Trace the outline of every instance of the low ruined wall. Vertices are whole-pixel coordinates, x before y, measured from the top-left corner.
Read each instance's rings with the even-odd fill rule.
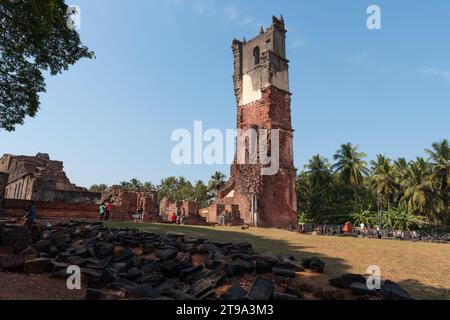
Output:
[[[50,191],[45,191],[43,200],[58,202],[62,202],[92,204],[96,204],[100,202],[101,198],[101,193],[96,193],[85,191],[87,192],[81,191],[73,191],[55,190]]]
[[[35,201],[37,212],[37,219],[99,219],[99,206],[95,204],[69,203],[65,202],[55,202]],[[11,199],[4,199],[4,216],[13,217],[21,217],[26,214],[26,210],[32,201]],[[132,219],[132,212],[124,212],[119,208],[112,206],[110,220],[128,221]]]

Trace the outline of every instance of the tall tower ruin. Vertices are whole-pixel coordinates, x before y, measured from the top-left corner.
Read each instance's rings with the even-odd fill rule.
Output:
[[[261,175],[262,164],[242,164],[236,160],[232,166],[230,180],[223,190],[221,190],[208,218],[211,223],[217,216],[224,212],[232,213],[234,217],[238,215],[242,222],[255,226],[264,227],[289,227],[297,224],[297,205],[295,188],[296,172],[293,162],[293,129],[291,123],[291,96],[289,85],[288,61],[286,57],[286,32],[284,19],[273,17],[272,25],[266,30],[262,28],[258,36],[248,41],[234,40],[232,46],[234,57],[234,86],[237,103],[237,128],[245,131],[251,129],[257,130],[266,129],[269,137],[269,153],[272,153],[271,131],[279,129],[279,171],[274,175]]]

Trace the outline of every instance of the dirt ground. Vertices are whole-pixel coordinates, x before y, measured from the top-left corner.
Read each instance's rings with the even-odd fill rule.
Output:
[[[67,289],[66,281],[64,280],[50,278],[50,274],[35,275],[31,275],[20,273],[0,272],[0,300],[83,300],[85,296],[85,290],[87,289],[82,287],[82,290],[76,290],[72,291]],[[0,255],[9,255],[13,252],[4,247],[0,246]]]
[[[64,280],[52,279],[48,274],[34,275],[0,272],[0,300],[83,300],[86,292],[86,286],[82,285],[82,290],[68,290]],[[302,277],[297,277],[296,282],[298,285],[303,284],[307,284],[327,290],[337,290],[328,284],[326,277],[322,277],[312,274],[302,273]],[[243,287],[247,290],[251,287],[253,276],[248,275],[240,278],[232,279],[235,281],[239,281]],[[277,278],[269,275],[265,275],[266,278],[273,279],[277,283],[276,287],[279,292],[283,292],[284,283],[281,278]],[[231,287],[231,283],[221,287],[216,291],[219,295],[225,292]],[[311,293],[305,293],[305,299],[310,300],[318,299]],[[345,292],[345,299],[355,299],[349,292]]]
[[[68,290],[64,280],[54,279],[50,278],[49,275],[32,275],[0,272],[0,300],[83,300],[85,296],[85,290]]]

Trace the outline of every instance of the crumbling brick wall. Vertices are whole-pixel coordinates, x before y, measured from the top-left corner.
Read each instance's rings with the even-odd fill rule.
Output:
[[[234,40],[232,46],[234,58],[234,74],[233,78],[237,103],[237,128],[244,131],[255,130],[259,136],[262,128],[267,131],[269,144],[268,151],[272,156],[273,146],[270,138],[273,130],[279,130],[279,170],[274,176],[262,175],[262,164],[252,164],[246,159],[246,164],[238,163],[237,158],[232,166],[230,180],[209,209],[208,221],[215,222],[218,215],[228,208],[239,213],[241,219],[246,223],[263,227],[281,227],[286,228],[297,224],[297,208],[295,188],[296,172],[293,163],[293,129],[291,123],[291,95],[289,91],[288,61],[286,57],[285,38],[286,30],[283,18],[273,17],[272,25],[266,30],[262,30],[258,36],[248,41],[242,41]],[[245,148],[246,155],[251,153],[247,144]]]
[[[131,191],[125,190],[118,186],[114,186],[107,192],[103,193],[102,197],[102,201],[109,201],[114,208],[114,209],[120,212],[127,213],[131,217],[137,210],[140,206],[144,211],[144,220],[152,219],[158,215],[158,201],[156,192],[147,192]]]
[[[37,219],[86,219],[99,220],[99,205],[95,204],[86,204],[61,202],[49,201],[51,202],[43,201],[34,201],[37,211]],[[32,202],[28,200],[6,199],[4,206],[4,215],[10,217],[20,217],[24,216],[28,207]],[[127,212],[122,211],[120,207],[116,207],[112,206],[111,211],[112,213],[110,219],[120,221],[129,221],[132,219],[131,215]]]
[[[5,195],[5,191],[8,179],[8,174],[3,172],[0,172],[0,216],[4,215],[3,214],[4,201]]]
[[[175,213],[177,210],[185,212],[185,218],[200,218],[200,211],[199,206],[196,202],[190,201],[171,201],[168,197],[164,197],[160,203],[160,212],[165,220],[169,219],[171,213]]]

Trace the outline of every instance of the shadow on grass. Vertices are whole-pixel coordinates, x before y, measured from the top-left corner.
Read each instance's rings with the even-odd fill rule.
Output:
[[[414,297],[417,299],[430,300],[450,300],[450,290],[448,289],[435,287],[428,285],[426,285],[416,280],[409,279],[398,282],[398,284],[410,293]]]

